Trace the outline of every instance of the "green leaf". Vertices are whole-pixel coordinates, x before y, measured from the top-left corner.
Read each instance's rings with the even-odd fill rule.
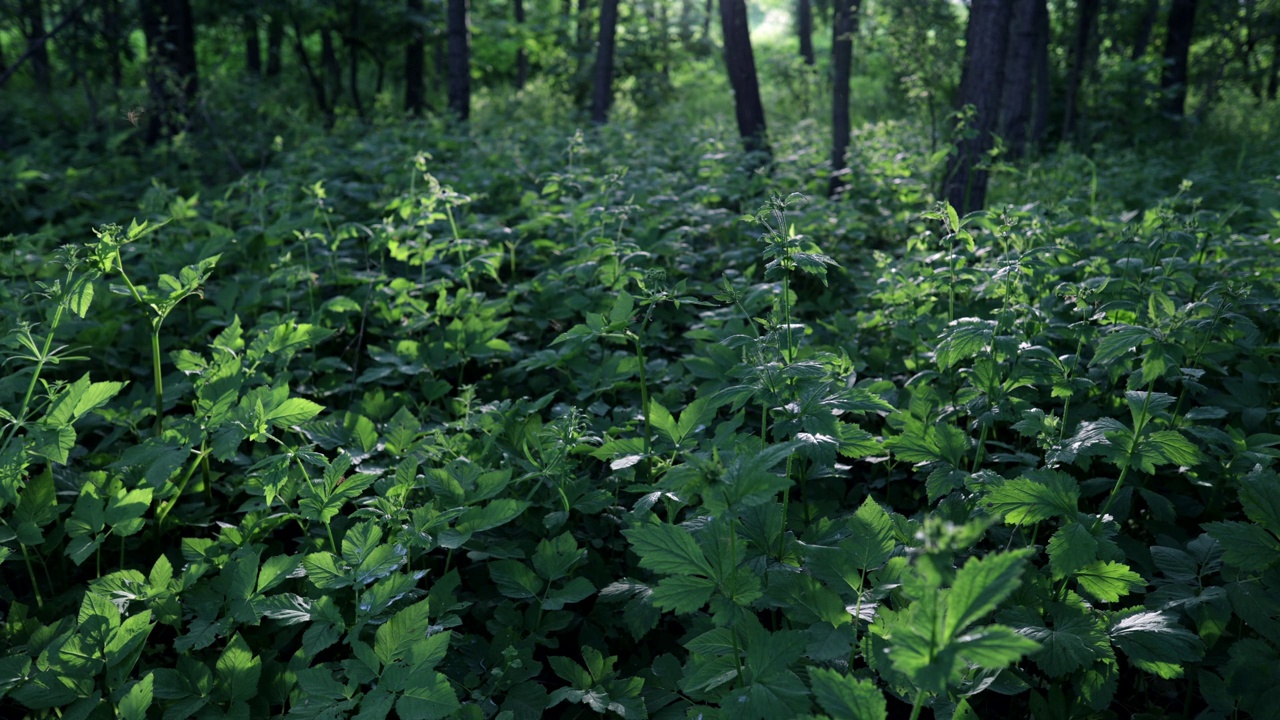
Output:
[[[348,576],[346,570],[340,567],[338,557],[326,552],[311,553],[304,559],[303,564],[309,578],[318,589],[333,589],[345,587],[351,584],[351,580]]]
[[[994,610],[1001,601],[1019,587],[1024,564],[1030,551],[1026,549],[987,555],[981,558],[971,557],[957,573],[950,592],[947,597],[947,607],[943,627],[943,643],[955,637],[961,631],[979,618]]]
[[[67,297],[68,307],[74,314],[81,318],[85,317],[94,297],[94,284],[92,275],[83,275],[76,280],[69,292]]]
[[[1199,637],[1178,625],[1174,616],[1164,612],[1139,612],[1123,616],[1112,624],[1109,634],[1113,643],[1139,667],[1168,679],[1181,676],[1183,663],[1200,660],[1204,654],[1204,647]]]
[[[1052,575],[1055,579],[1068,577],[1097,560],[1098,541],[1089,528],[1075,519],[1061,526],[1049,539],[1046,549],[1049,556]]]
[[[660,573],[673,574],[713,576],[712,569],[704,554],[688,531],[678,525],[652,524],[629,529],[623,533],[631,543],[634,551],[639,555],[641,567]]]
[[[444,675],[429,669],[420,669],[414,671],[410,676],[405,690],[394,706],[401,720],[438,720],[449,717],[459,710],[461,706],[453,689]]]
[[[215,664],[216,685],[230,702],[247,701],[258,695],[258,684],[262,669],[262,660],[253,654],[238,632],[233,637]]]
[[[517,599],[534,599],[538,597],[544,586],[543,580],[532,570],[519,561],[507,559],[488,563],[490,576],[502,594],[507,597]]]
[[[1072,517],[1077,511],[1080,490],[1076,480],[1066,473],[1047,469],[1029,471],[1021,477],[1006,482],[990,491],[984,499],[991,512],[1009,524],[1019,525],[1038,522],[1054,517]]]
[[[663,579],[654,589],[649,598],[657,608],[681,614],[694,612],[706,605],[715,587],[715,582],[706,578],[694,576],[672,576]]]
[[[565,532],[551,540],[543,539],[538,543],[532,558],[534,568],[540,576],[548,581],[555,581],[569,574],[571,568],[586,557],[586,549],[578,546],[571,533]]]
[[[669,439],[672,443],[679,444],[680,436],[677,423],[670,412],[656,400],[650,399],[648,417],[651,425]]]
[[[1102,602],[1117,602],[1119,598],[1132,592],[1144,590],[1147,584],[1145,580],[1126,565],[1116,562],[1097,561],[1074,573],[1081,591]]]
[[[870,497],[867,497],[849,521],[850,536],[839,544],[856,570],[872,570],[883,564],[893,552],[895,545],[892,520],[886,511]]]
[[[462,533],[474,533],[483,532],[500,526],[512,521],[529,507],[530,503],[512,498],[501,498],[490,501],[482,507],[472,507],[467,509],[455,524],[455,531]]]
[[[423,600],[397,612],[385,623],[380,626],[375,635],[374,652],[380,662],[385,666],[395,661],[406,658],[415,644],[425,639],[430,629],[429,606],[428,600]]]
[[[1250,523],[1233,521],[1208,523],[1203,525],[1208,534],[1220,543],[1223,549],[1223,558],[1226,563],[1249,572],[1261,572],[1280,560],[1280,540],[1260,526]]]
[[[954,319],[943,333],[935,353],[936,362],[941,370],[946,370],[961,360],[969,358],[991,347],[992,337],[996,327],[996,322],[972,317]]]
[[[575,577],[561,588],[552,590],[547,593],[542,603],[543,609],[549,611],[561,610],[565,605],[580,602],[595,593],[596,588],[590,581],[583,577]]]
[[[301,398],[289,398],[268,413],[265,419],[277,427],[288,427],[300,424],[315,417],[325,408],[320,404]]]
[[[832,670],[823,668],[817,668],[808,672],[814,695],[818,702],[834,720],[885,720],[887,716],[887,705],[882,693],[871,681],[855,679]]]
[[[153,700],[154,676],[149,672],[141,680],[134,682],[116,705],[116,720],[145,720],[147,711]]]
[[[1146,328],[1126,325],[1118,325],[1108,332],[1097,345],[1091,365],[1106,364],[1120,357],[1141,343],[1153,337],[1152,332]]]
[[[1246,514],[1249,518],[1274,534],[1280,535],[1280,476],[1274,470],[1266,469],[1259,465],[1254,468],[1246,477],[1241,480],[1240,497]]]
[[[1027,624],[1013,623],[1016,630],[1027,637],[1040,643],[1040,649],[1031,655],[1031,659],[1050,677],[1060,677],[1090,665],[1095,661],[1106,656],[1110,650],[1110,644],[1104,628],[1082,611],[1072,608],[1053,611],[1053,628],[1046,627],[1037,616],[1029,618]]]
[[[1035,641],[1004,626],[998,625],[990,625],[956,638],[953,644],[958,654],[974,665],[988,669],[1001,669],[1019,660],[1023,655],[1040,649],[1040,645]]]

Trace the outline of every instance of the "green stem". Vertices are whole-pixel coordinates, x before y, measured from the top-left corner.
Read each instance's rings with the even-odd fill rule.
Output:
[[[202,443],[201,447],[196,457],[191,463],[179,482],[175,495],[158,510],[156,516],[156,527],[157,535],[161,534],[165,518],[180,499],[197,468],[208,453],[206,444]]]
[[[22,401],[16,422],[10,424],[6,430],[0,443],[0,450],[6,448],[9,441],[16,432],[18,428],[24,424],[29,406],[44,366],[49,357],[55,333],[66,306],[65,302],[60,301],[55,310],[50,329],[38,358],[32,375]],[[66,283],[69,288],[72,275],[69,270]]]
[[[164,318],[159,316],[153,323],[151,338],[152,361],[154,382],[155,410],[156,415],[155,424],[156,435],[160,436],[162,432],[163,406],[163,386],[159,340],[160,329]]]
[[[26,544],[20,543],[21,549],[37,603],[37,607],[43,609],[43,600],[34,571],[33,567]]]
[[[909,720],[918,720],[923,704],[925,692],[922,688],[917,693]]]

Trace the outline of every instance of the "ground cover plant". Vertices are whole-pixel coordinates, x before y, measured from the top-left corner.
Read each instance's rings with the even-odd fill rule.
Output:
[[[1069,144],[1019,159],[995,147],[987,209],[965,214],[940,197],[950,140],[939,150],[935,94],[957,81],[903,49],[928,35],[900,6],[869,10],[865,64],[918,73],[894,91],[864,90],[865,105],[903,103],[901,117],[863,117],[849,138],[845,187],[832,195],[819,72],[768,44],[761,51],[771,162],[740,145],[727,82],[698,49],[664,81],[634,69],[621,98],[671,95],[659,108],[619,107],[607,126],[564,112],[560,75],[517,94],[479,91],[471,120],[396,117],[386,107],[294,118],[270,106],[243,137],[171,137],[146,150],[138,126],[112,140],[28,138],[4,166],[0,348],[0,715],[39,718],[669,718],[1280,717],[1269,695],[1280,679],[1280,434],[1277,430],[1280,159],[1273,120],[1226,102],[1200,119],[1114,144]],[[623,31],[620,62],[640,50]],[[241,172],[211,167],[231,155]]]

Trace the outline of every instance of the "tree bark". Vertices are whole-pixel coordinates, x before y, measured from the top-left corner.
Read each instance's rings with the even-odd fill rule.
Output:
[[[516,86],[518,90],[523,90],[527,82],[529,71],[528,55],[525,46],[524,37],[526,17],[524,4],[523,0],[514,0],[514,14],[520,43],[517,51],[516,64]]]
[[[1051,32],[1047,0],[1033,0],[1033,20],[1035,37],[1033,43],[1033,80],[1034,84],[1030,138],[1030,145],[1040,147],[1045,139],[1048,127],[1050,107],[1050,62],[1049,45]]]
[[[341,69],[333,39],[333,31],[327,27],[320,30],[321,40],[321,63],[327,83],[327,95],[330,100],[330,106],[334,109],[338,108],[342,85],[341,76]]]
[[[594,123],[603,125],[607,120],[608,111],[612,100],[612,82],[616,31],[618,11],[618,0],[602,0],[601,6],[599,40],[594,75],[591,116]]]
[[[362,119],[366,117],[359,89],[359,23],[360,11],[359,0],[352,0],[348,20],[348,27],[344,42],[348,55],[348,73],[351,97],[358,116]]]
[[[1172,0],[1166,28],[1167,33],[1164,54],[1164,67],[1161,80],[1161,88],[1166,97],[1165,112],[1173,117],[1183,117],[1185,109],[1188,75],[1188,56],[1193,37],[1197,0]]]
[[[1159,8],[1159,0],[1148,0],[1145,8],[1132,46],[1131,59],[1135,61],[1141,60],[1146,54],[1157,17]]]
[[[768,163],[771,158],[771,151],[767,138],[767,130],[750,39],[744,0],[720,0],[721,25],[724,38],[724,55],[729,79],[734,95],[736,119],[746,152],[757,155],[756,159],[748,161],[757,168]]]
[[[242,27],[244,39],[246,70],[251,77],[260,77],[262,73],[262,63],[261,48],[259,38],[258,19],[254,14],[248,13],[242,17]]]
[[[1268,100],[1276,100],[1278,91],[1280,88],[1280,28],[1277,28],[1275,32],[1272,36],[1272,60],[1270,68],[1270,75],[1268,83],[1267,96]]]
[[[449,110],[461,121],[466,121],[469,117],[471,98],[468,15],[468,0],[448,0],[447,15],[447,55],[448,71],[447,90]]]
[[[198,91],[198,76],[195,51],[194,23],[188,0],[143,0],[140,4],[143,28],[148,52],[147,73],[154,106],[151,110],[147,138],[150,143],[176,133],[186,125],[192,102]]]
[[[1071,53],[1071,62],[1068,74],[1062,132],[1062,139],[1068,141],[1073,137],[1078,114],[1078,101],[1086,69],[1090,39],[1096,32],[1099,4],[1098,0],[1079,0],[1077,22]]]
[[[267,29],[267,53],[266,76],[270,78],[276,77],[280,74],[282,66],[281,48],[282,48],[285,30],[283,18],[278,11],[269,18]]]
[[[797,28],[799,36],[799,50],[805,64],[811,66],[815,65],[816,61],[812,38],[813,32],[813,17],[811,0],[797,0]]]
[[[859,8],[861,0],[836,0],[832,31],[833,96],[832,115],[833,138],[831,159],[832,171],[828,186],[828,195],[834,197],[845,185],[846,154],[851,133],[850,105],[850,84],[853,37],[856,33]]]
[[[406,0],[406,21],[410,29],[410,40],[406,48],[405,63],[405,111],[411,115],[419,116],[425,111],[425,32],[422,24],[424,8],[424,0]]]
[[[44,20],[43,3],[39,0],[22,0],[20,7],[22,31],[27,40],[31,66],[37,87],[42,91],[48,91],[51,86],[51,67]]]
[[[122,85],[122,64],[121,57],[123,50],[123,41],[124,35],[121,28],[119,0],[104,0],[102,8],[103,18],[103,34],[108,48],[108,71],[114,87],[118,92]]]
[[[1004,62],[1008,43],[1011,0],[973,0],[966,33],[966,50],[959,95],[959,107],[973,106],[974,112],[968,131],[959,141],[948,159],[943,195],[960,215],[984,208],[988,173],[979,167],[992,145],[992,134],[997,125],[1004,73]]]
[[[1032,115],[1032,102],[1034,83],[1035,57],[1042,50],[1035,45],[1039,37],[1035,23],[1037,9],[1036,5],[1043,5],[1044,0],[1027,0],[1013,3],[1011,12],[1009,46],[1007,50],[1006,73],[1001,102],[1002,111],[999,132],[1004,137],[1009,155],[1013,158],[1021,157],[1025,151]]]

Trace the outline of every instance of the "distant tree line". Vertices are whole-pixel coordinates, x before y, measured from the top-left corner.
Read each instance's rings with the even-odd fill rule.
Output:
[[[1196,98],[1195,114],[1210,106],[1232,87],[1263,103],[1275,100],[1280,82],[1280,0],[970,0],[966,8],[948,0],[774,0],[770,3],[743,0],[0,0],[0,93],[79,89],[93,113],[128,82],[145,82],[149,99],[129,120],[144,124],[150,143],[197,126],[202,76],[232,67],[249,82],[305,86],[315,111],[331,125],[340,111],[367,118],[376,97],[391,93],[406,114],[448,113],[460,123],[468,120],[474,88],[507,85],[519,89],[539,77],[594,123],[607,123],[621,76],[640,105],[660,102],[681,62],[720,53],[734,98],[736,119],[753,170],[768,168],[771,147],[749,26],[764,5],[791,4],[797,63],[812,70],[826,84],[831,101],[830,193],[856,181],[845,170],[851,127],[851,79],[868,57],[889,68],[899,97],[924,112],[933,137],[951,142],[942,192],[960,210],[982,208],[986,185],[985,160],[999,141],[1007,158],[1017,158],[1052,141],[1083,142],[1095,128],[1115,128],[1146,116],[1174,122],[1188,113],[1188,97]]]

